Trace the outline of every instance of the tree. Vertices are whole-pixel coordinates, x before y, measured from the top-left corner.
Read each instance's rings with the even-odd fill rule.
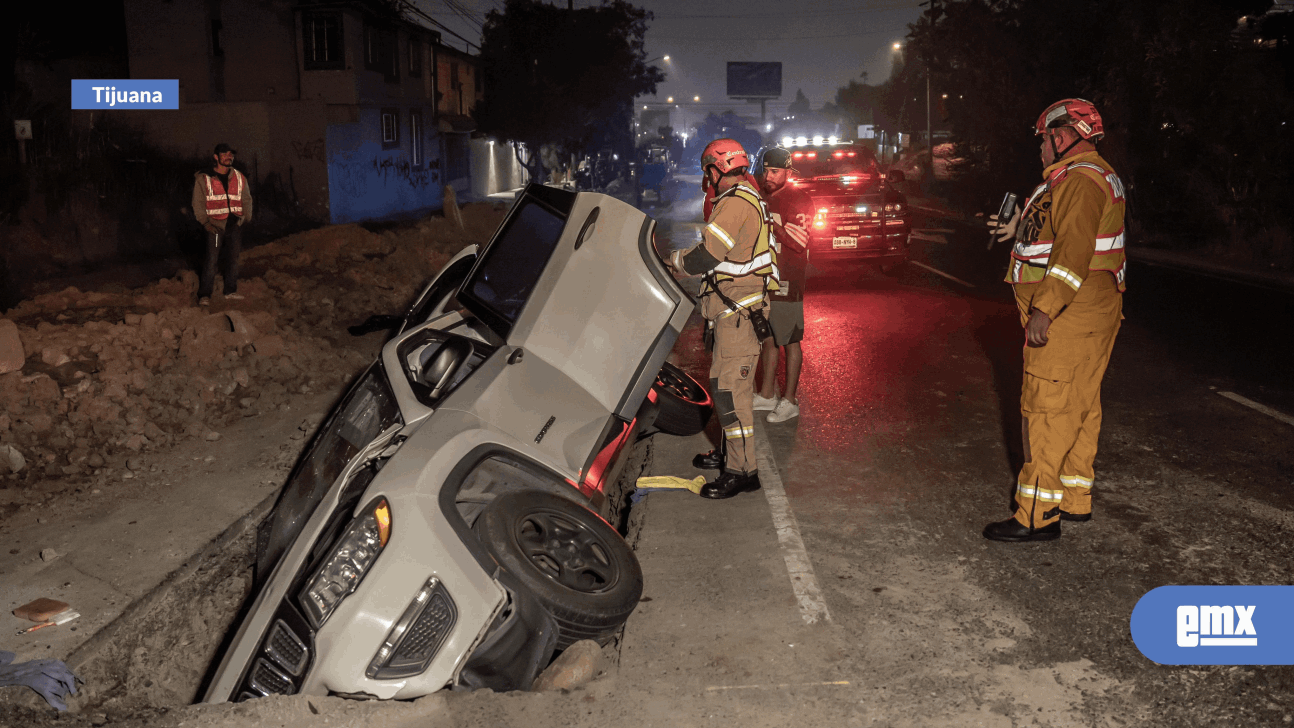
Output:
[[[483,28],[480,58],[486,94],[473,113],[481,130],[509,141],[521,142],[534,151],[547,144],[566,153],[610,147],[626,159],[633,152],[632,105],[636,96],[653,94],[665,75],[659,68],[646,64],[643,37],[653,14],[621,0],[611,0],[599,6],[570,10],[534,0],[507,0],[503,10],[490,10]],[[537,153],[523,160],[535,178],[542,178],[545,165]]]
[[[1163,234],[1182,233],[1175,239],[1241,237],[1290,227],[1288,168],[1294,160],[1294,137],[1281,123],[1294,115],[1294,95],[1278,28],[1288,14],[1268,13],[1272,0],[1094,0],[1088,3],[1039,3],[1020,0],[941,0],[939,16],[929,11],[910,27],[904,65],[880,88],[853,83],[839,90],[836,104],[855,113],[873,112],[877,124],[905,131],[924,126],[926,74],[938,101],[947,92],[946,113],[962,158],[970,160],[962,188],[981,205],[1008,189],[1027,189],[1037,182],[1039,160],[1030,127],[1042,109],[1061,98],[1080,97],[1093,101],[1106,119],[1106,136],[1099,151],[1116,166],[1128,189],[1132,230],[1151,224]],[[1244,15],[1261,40],[1245,36],[1236,20]],[[1287,256],[1274,241],[1270,253]]]
[[[789,105],[787,110],[790,115],[796,116],[808,113],[811,108],[809,100],[801,89],[797,89],[796,99]]]

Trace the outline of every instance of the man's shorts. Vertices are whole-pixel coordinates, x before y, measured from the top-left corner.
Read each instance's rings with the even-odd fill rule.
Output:
[[[774,299],[771,303],[771,309],[769,320],[773,333],[773,338],[776,345],[784,346],[802,341],[804,332],[803,301],[787,302],[779,302]]]

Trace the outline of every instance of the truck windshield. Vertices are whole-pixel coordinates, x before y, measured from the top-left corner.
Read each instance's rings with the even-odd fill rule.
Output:
[[[459,294],[460,301],[502,337],[506,337],[540,278],[563,232],[565,219],[546,206],[526,195],[504,229],[484,252],[481,260]]]
[[[835,148],[828,147],[797,150],[792,153],[792,163],[800,178],[807,179],[836,176],[866,176],[875,179],[879,177],[879,167],[875,158],[870,151],[851,148]]]

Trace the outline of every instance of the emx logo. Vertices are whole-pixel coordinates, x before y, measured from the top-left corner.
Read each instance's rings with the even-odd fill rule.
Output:
[[[1131,634],[1139,650],[1148,658],[1161,664],[1224,665],[1259,665],[1294,664],[1294,625],[1279,616],[1294,612],[1294,586],[1167,586],[1154,589],[1141,598],[1131,614]]]
[[[1177,608],[1177,646],[1182,647],[1240,646],[1247,647],[1259,646],[1252,619],[1257,605],[1239,606],[1203,606],[1184,605]]]

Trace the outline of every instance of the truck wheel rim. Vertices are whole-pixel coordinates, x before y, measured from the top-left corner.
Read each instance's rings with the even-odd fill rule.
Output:
[[[656,379],[656,386],[682,400],[691,403],[701,405],[708,403],[708,395],[700,385],[687,377],[665,368],[658,373]]]
[[[611,550],[603,538],[585,525],[560,513],[549,511],[537,511],[528,514],[519,520],[516,531],[516,540],[527,559],[542,573],[563,586],[578,592],[591,594],[603,592],[615,585],[618,580],[618,567],[610,555]]]

